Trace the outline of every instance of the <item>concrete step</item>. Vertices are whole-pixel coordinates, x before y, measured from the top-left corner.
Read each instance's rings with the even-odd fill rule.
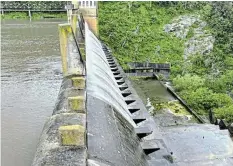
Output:
[[[160,150],[160,148],[156,142],[157,141],[151,140],[146,140],[148,141],[141,142],[141,146],[146,155],[150,154],[156,151]]]
[[[152,130],[150,128],[146,127],[137,127],[139,128],[135,128],[135,131],[137,135],[139,138],[143,138],[143,137],[147,136],[152,133]]]
[[[142,122],[146,120],[146,118],[140,117],[142,118],[139,117],[135,117],[137,118],[133,118],[133,121],[137,124]]]

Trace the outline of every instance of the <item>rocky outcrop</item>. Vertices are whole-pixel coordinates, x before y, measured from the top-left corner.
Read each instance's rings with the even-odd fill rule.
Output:
[[[196,17],[192,16],[181,16],[171,21],[174,22],[170,24],[166,24],[164,28],[165,32],[170,33],[168,32],[172,32],[177,37],[183,39],[185,39],[188,33],[190,28],[195,22],[199,21],[200,20]]]
[[[206,26],[206,22],[202,21],[199,16],[189,15],[185,15],[177,18],[173,20],[171,24],[167,24],[163,27],[165,32],[174,34],[177,37],[186,40],[185,45],[184,53],[184,57],[186,60],[188,56],[198,54],[202,55],[209,54],[213,49],[213,45],[215,40],[213,36],[206,30],[205,31]]]

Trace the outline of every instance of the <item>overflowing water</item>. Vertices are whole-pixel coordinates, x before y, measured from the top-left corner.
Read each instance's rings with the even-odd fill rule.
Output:
[[[61,64],[59,47],[58,28],[58,24],[64,21],[61,20],[33,21],[4,21],[3,19],[1,27],[2,31],[1,36],[1,73],[2,87],[1,92],[2,107],[1,111],[2,121],[1,127],[2,137],[2,157],[1,155],[2,162],[1,164],[5,166],[27,166],[31,165],[39,138],[42,129],[47,117],[51,115],[57,96],[59,90],[62,77],[61,74]]]
[[[123,96],[121,94],[120,90],[112,72],[110,68],[101,44],[100,42],[95,36],[89,29],[87,23],[85,26],[85,33],[86,57],[87,79],[87,91],[88,95],[90,95],[100,99],[112,106],[119,112],[134,126],[135,126],[135,124],[130,116],[130,112],[128,110],[127,105],[124,100]]]

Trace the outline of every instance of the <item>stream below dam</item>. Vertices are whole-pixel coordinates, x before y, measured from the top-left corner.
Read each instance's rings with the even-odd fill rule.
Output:
[[[51,116],[62,80],[61,67],[61,63],[59,47],[58,28],[58,24],[67,21],[65,20],[52,20],[40,20],[31,22],[27,20],[2,20],[1,25],[1,77],[2,87],[1,100],[2,104],[1,113],[1,131],[2,135],[1,138],[2,154],[1,152],[2,165],[7,166],[30,166],[34,157],[37,144],[43,127],[47,117]]]

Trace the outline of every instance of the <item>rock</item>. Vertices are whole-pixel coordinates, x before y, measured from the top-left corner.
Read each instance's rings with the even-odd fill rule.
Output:
[[[199,54],[203,55],[208,54],[213,50],[214,41],[215,41],[214,37],[205,30],[203,29],[205,28],[207,24],[203,21],[199,19],[199,16],[189,15],[185,15],[177,18],[173,20],[171,24],[167,24],[163,27],[165,32],[174,34],[177,37],[183,39],[187,38],[187,36],[190,30],[192,30],[193,36],[185,42],[184,57],[184,59],[186,59],[191,55]]]
[[[219,123],[219,127],[221,131],[222,130],[227,129],[227,125],[225,121],[222,119],[221,119]]]
[[[200,20],[197,17],[193,16],[182,16],[178,17],[179,18],[173,20],[174,23],[165,25],[164,30],[164,31],[168,33],[173,31],[177,38],[178,37],[183,39],[186,38],[186,37],[188,33],[190,25],[191,26],[196,22]]]
[[[185,60],[188,56],[192,55],[199,54],[203,55],[208,54],[213,50],[213,46],[215,39],[214,41],[214,37],[210,36],[202,37],[196,37],[194,33],[194,37],[191,38],[185,43],[186,47],[184,51],[184,56]]]

